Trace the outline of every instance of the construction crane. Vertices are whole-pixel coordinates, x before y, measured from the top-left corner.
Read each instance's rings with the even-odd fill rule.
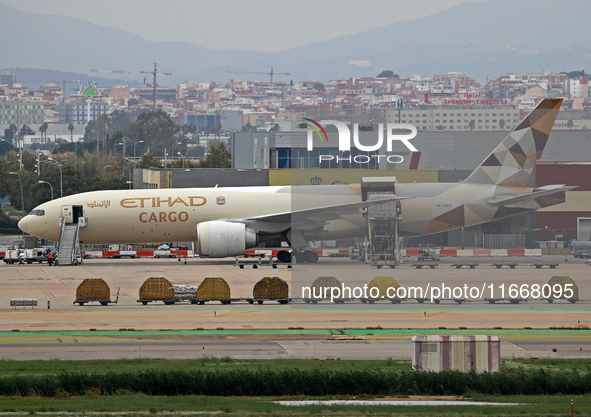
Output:
[[[157,63],[154,63],[154,67],[153,71],[141,71],[119,70],[109,70],[91,69],[91,72],[104,72],[122,74],[153,74],[153,110],[156,110],[156,96],[157,78],[157,74],[166,75],[170,75],[173,73],[169,71],[157,71]],[[145,77],[144,80],[145,83]]]
[[[270,68],[272,69],[268,72],[254,71],[227,71],[227,73],[231,73],[236,74],[240,73],[245,74],[264,74],[269,76],[270,80],[270,84],[272,87],[273,83],[273,76],[274,74],[279,75],[290,75],[290,73],[288,73],[274,72],[273,67]]]
[[[59,84],[61,83],[63,85],[62,90],[63,97],[67,96],[66,95],[66,84],[81,84],[81,81],[77,80],[73,80],[73,81],[68,80],[64,77],[62,81],[37,80],[22,80],[18,82],[21,83],[50,83]]]

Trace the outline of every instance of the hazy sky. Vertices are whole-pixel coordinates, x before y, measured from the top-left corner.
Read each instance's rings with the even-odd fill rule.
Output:
[[[214,49],[245,49],[267,51],[277,51],[367,30],[399,21],[414,19],[439,12],[461,3],[479,0],[172,0],[0,0],[0,2],[19,10],[35,13],[61,15],[95,23],[104,26],[125,30],[152,41],[182,41]]]

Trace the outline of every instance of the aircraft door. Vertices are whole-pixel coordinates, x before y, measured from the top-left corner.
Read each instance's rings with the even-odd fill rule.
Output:
[[[68,223],[73,223],[74,221],[73,215],[74,211],[72,206],[62,206],[61,217],[63,217],[65,222]]]
[[[84,217],[83,210],[83,206],[79,205],[74,205],[76,206],[72,206],[73,210],[73,223],[78,223],[78,219],[82,217]]]

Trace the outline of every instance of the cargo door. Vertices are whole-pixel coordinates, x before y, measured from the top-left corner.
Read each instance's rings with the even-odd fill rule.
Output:
[[[61,215],[61,217],[63,217],[66,224],[75,222],[74,221],[73,214],[73,207],[71,206],[62,206]]]
[[[580,218],[577,218],[578,225],[577,229],[578,239],[580,241],[590,241],[591,239],[591,218],[584,218],[578,217]]]

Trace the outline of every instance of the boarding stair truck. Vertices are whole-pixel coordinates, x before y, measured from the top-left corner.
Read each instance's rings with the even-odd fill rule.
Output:
[[[62,206],[62,214],[59,220],[61,229],[58,247],[59,259],[59,265],[77,265],[82,263],[82,256],[79,239],[79,228],[87,226],[87,219],[84,215],[82,204],[72,206]]]

